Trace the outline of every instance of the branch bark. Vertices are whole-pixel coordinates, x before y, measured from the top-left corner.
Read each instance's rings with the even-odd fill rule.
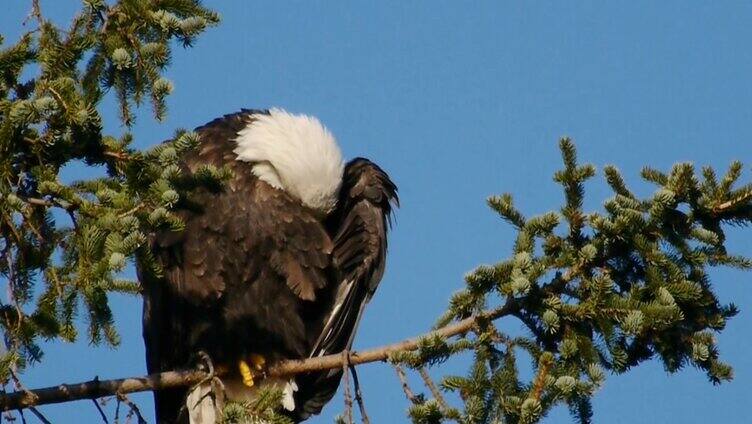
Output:
[[[713,212],[717,214],[722,213],[743,203],[751,199],[752,197],[752,191],[747,191],[749,192],[744,193],[736,198],[730,200],[713,207]]]
[[[112,395],[122,396],[129,393],[160,390],[197,384],[207,378],[207,373],[199,370],[179,370],[152,374],[147,376],[108,380],[100,380],[96,378],[92,381],[54,386],[30,390],[21,390],[14,392],[0,394],[0,410],[4,411],[27,408],[33,406],[66,402],[85,399],[92,399]],[[352,352],[349,356],[349,364],[354,365],[387,360],[397,352],[417,350],[422,339],[438,335],[444,339],[470,332],[479,321],[495,320],[517,311],[519,307],[511,297],[503,306],[484,312],[419,336],[388,345],[375,348],[360,352]],[[339,353],[302,360],[286,360],[273,365],[267,371],[267,376],[279,377],[343,367],[345,360],[340,352]]]

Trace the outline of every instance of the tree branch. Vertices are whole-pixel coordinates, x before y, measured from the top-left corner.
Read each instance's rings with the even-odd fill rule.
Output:
[[[370,420],[367,414],[359,381],[356,369],[354,366],[349,366],[353,381],[353,386],[355,394],[355,399],[358,405],[361,416],[361,422],[364,424],[370,424]]]
[[[712,208],[713,213],[717,214],[725,212],[730,209],[736,207],[752,198],[752,191],[747,191],[749,192],[744,193],[736,198],[730,200],[720,204]]]
[[[92,400],[102,419],[105,424],[109,424],[109,422],[105,413],[99,403],[96,399],[92,399]]]
[[[108,380],[99,380],[70,384],[64,384],[39,389],[18,391],[10,393],[0,393],[0,411],[26,408],[36,405],[60,403],[77,400],[97,398],[110,395],[122,396],[129,393],[160,390],[197,384],[205,379],[208,373],[198,370],[180,370],[152,374],[147,376]],[[470,332],[478,321],[495,320],[511,314],[519,309],[519,305],[511,298],[502,306],[476,315],[419,336],[388,345],[367,350],[359,353],[353,351],[349,356],[349,364],[354,365],[387,360],[396,352],[417,350],[422,339],[435,336],[448,338]],[[315,371],[342,368],[346,361],[341,353],[302,360],[286,360],[271,366],[266,374],[271,377],[280,377]]]
[[[443,396],[438,388],[428,373],[425,367],[420,367],[418,371],[426,386],[431,392],[434,397],[440,408],[442,413],[446,413],[450,409]]]
[[[421,399],[411,389],[408,382],[406,374],[401,366],[397,364],[394,364],[394,368],[397,374],[402,386],[403,391],[408,400],[414,405],[417,405],[421,403]]]

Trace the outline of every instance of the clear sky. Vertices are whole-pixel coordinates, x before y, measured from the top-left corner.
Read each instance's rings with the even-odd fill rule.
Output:
[[[589,2],[437,2],[209,1],[223,14],[222,26],[209,30],[191,51],[177,49],[169,75],[175,85],[167,121],[157,125],[144,113],[133,130],[141,148],[166,139],[178,127],[190,128],[243,107],[262,108],[276,106],[317,116],[335,133],[347,157],[365,156],[382,165],[399,185],[402,204],[391,239],[387,274],[365,316],[356,347],[372,347],[424,332],[444,309],[449,295],[462,286],[462,276],[475,266],[508,256],[514,232],[484,205],[487,195],[511,192],[524,213],[538,214],[560,206],[563,196],[550,177],[561,166],[556,141],[565,134],[575,138],[581,159],[599,166],[616,164],[639,194],[649,195],[654,189],[638,181],[639,170],[645,165],[666,169],[679,160],[725,168],[734,158],[750,162],[752,150],[752,25],[752,3],[728,1],[723,3],[675,1]],[[695,368],[669,377],[658,362],[648,363],[626,375],[610,377],[594,399],[596,423],[660,423],[749,422],[746,406],[752,387],[752,288],[749,274],[723,269],[711,274],[722,301],[738,303],[741,313],[718,338],[723,358],[735,366],[736,380],[714,388]],[[46,361],[23,377],[30,387],[89,379],[137,375],[145,373],[140,327],[141,304],[138,298],[114,297],[112,301],[123,340],[119,349],[91,348],[86,342],[48,345]],[[404,422],[406,402],[392,369],[380,363],[359,368],[367,408],[374,424]],[[42,408],[54,423],[97,422],[97,411],[87,401]],[[31,1],[4,0],[0,17],[0,32],[11,41],[17,38]],[[49,0],[41,3],[49,17],[66,22],[79,1]],[[735,228],[728,243],[734,251],[752,256],[749,229]],[[609,192],[600,178],[588,185],[588,210],[598,209]],[[328,423],[343,407],[339,396],[313,422]],[[111,102],[104,112],[108,131],[121,133]],[[558,407],[543,422],[571,423],[566,409]],[[133,396],[150,419],[154,415],[150,395]],[[502,320],[502,329],[520,331],[519,322]],[[80,168],[72,168],[70,178],[88,177]],[[466,364],[460,361],[449,366],[460,372]]]

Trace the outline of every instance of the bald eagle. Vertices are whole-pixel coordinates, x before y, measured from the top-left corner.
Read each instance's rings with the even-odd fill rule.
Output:
[[[221,190],[197,189],[181,201],[177,213],[186,224],[183,232],[158,231],[150,236],[149,253],[164,269],[160,275],[146,272],[144,265],[138,268],[144,291],[143,334],[145,340],[148,372],[152,373],[192,366],[199,351],[207,354],[215,366],[228,370],[222,379],[227,400],[252,400],[259,387],[273,385],[283,391],[283,409],[296,423],[320,412],[336,391],[342,375],[341,370],[315,372],[280,381],[262,378],[260,370],[278,360],[314,357],[349,350],[364,309],[379,284],[384,271],[387,246],[387,231],[393,206],[398,205],[397,188],[382,169],[367,159],[357,158],[345,163],[332,134],[316,118],[275,110],[248,110],[218,118],[196,129],[201,143],[180,158],[180,166],[189,174],[204,165],[228,166],[234,175]],[[208,424],[217,421],[207,386],[154,392],[158,423]]]

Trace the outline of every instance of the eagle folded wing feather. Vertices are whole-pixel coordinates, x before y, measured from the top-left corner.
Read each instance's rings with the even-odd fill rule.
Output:
[[[332,305],[310,355],[312,357],[335,353],[351,348],[356,331],[366,305],[372,296],[384,272],[387,243],[386,238],[387,222],[390,216],[392,203],[397,204],[396,187],[379,167],[366,159],[354,159],[346,167],[338,206],[330,219],[328,226],[333,236],[332,264],[336,272],[337,284]],[[306,375],[299,378],[300,390],[296,396],[301,408],[299,418],[303,419],[318,413],[336,392],[342,373],[341,368]]]

